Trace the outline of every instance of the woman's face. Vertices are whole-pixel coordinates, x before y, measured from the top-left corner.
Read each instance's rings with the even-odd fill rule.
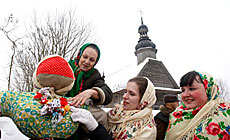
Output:
[[[79,64],[80,69],[84,71],[88,71],[93,67],[96,62],[98,55],[97,51],[93,48],[89,47],[87,47],[83,52],[82,56],[80,57]]]
[[[134,82],[128,82],[126,86],[126,92],[123,96],[123,109],[126,110],[133,110],[137,109],[138,106],[140,101],[141,95],[140,97],[139,89],[138,85]]]
[[[203,105],[207,102],[208,99],[205,88],[204,87],[203,83],[199,83],[195,80],[194,80],[192,85],[190,86],[185,86],[181,87],[182,93],[181,97],[183,102],[187,108],[187,109],[191,109],[202,106]],[[199,79],[198,75],[196,78]]]

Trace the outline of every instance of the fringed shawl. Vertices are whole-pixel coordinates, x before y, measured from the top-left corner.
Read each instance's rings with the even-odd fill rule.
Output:
[[[185,106],[183,104],[178,107],[174,112],[170,114],[170,120],[167,132],[166,133],[166,140],[197,140],[201,139],[208,140],[226,140],[230,139],[229,132],[230,134],[230,104],[227,102],[218,97],[219,95],[219,89],[216,83],[213,78],[209,74],[205,73],[199,73],[203,82],[205,87],[207,87],[206,92],[207,90],[208,101],[206,104],[200,107],[193,109],[187,110]]]
[[[139,105],[138,110],[131,110],[129,111],[123,110],[123,105],[117,105],[108,113],[109,127],[109,132],[114,136],[111,136],[117,140],[124,139],[137,139],[146,140],[144,139],[154,140],[156,137],[156,129],[153,116],[152,113],[152,107],[155,103],[156,101],[155,90],[154,86],[151,81],[150,81],[146,78],[148,81],[148,85],[146,90],[141,100]]]

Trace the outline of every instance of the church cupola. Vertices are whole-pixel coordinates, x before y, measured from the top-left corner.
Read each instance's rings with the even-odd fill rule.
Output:
[[[141,16],[141,25],[138,29],[138,34],[139,32],[140,36],[138,43],[135,48],[135,54],[137,57],[137,64],[140,64],[142,62],[148,57],[156,59],[156,55],[157,51],[156,46],[149,38],[147,34],[148,33],[148,29],[146,25],[143,24],[143,20]]]

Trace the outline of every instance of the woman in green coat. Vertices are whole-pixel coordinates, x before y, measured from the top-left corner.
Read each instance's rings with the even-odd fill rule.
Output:
[[[76,58],[74,60],[70,60],[69,63],[71,66],[74,72],[75,78],[75,82],[73,87],[70,92],[65,96],[69,97],[73,97],[71,100],[73,105],[77,107],[79,105],[83,105],[88,99],[92,99],[94,105],[105,105],[109,104],[112,100],[112,95],[113,95],[111,90],[105,82],[104,79],[96,68],[94,68],[98,61],[99,61],[100,55],[100,50],[96,44],[91,43],[87,43],[81,47]],[[76,132],[72,137],[65,139],[84,139],[87,134],[80,126],[79,128]]]

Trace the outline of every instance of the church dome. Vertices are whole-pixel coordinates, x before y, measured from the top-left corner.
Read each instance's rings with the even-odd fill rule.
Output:
[[[146,25],[142,24],[138,29],[138,33],[144,35],[142,34],[146,34],[148,31],[148,27]]]
[[[156,45],[148,38],[143,39],[145,38],[143,38],[139,40],[137,46],[136,44],[135,50],[137,50],[141,48],[151,47],[155,49],[156,47]]]
[[[141,24],[138,29],[138,34],[139,32],[140,36],[138,43],[135,48],[136,51],[141,48],[151,47],[155,49],[156,47],[156,46],[149,38],[147,34],[148,32],[148,28],[147,26],[143,24],[143,20],[141,16]]]

